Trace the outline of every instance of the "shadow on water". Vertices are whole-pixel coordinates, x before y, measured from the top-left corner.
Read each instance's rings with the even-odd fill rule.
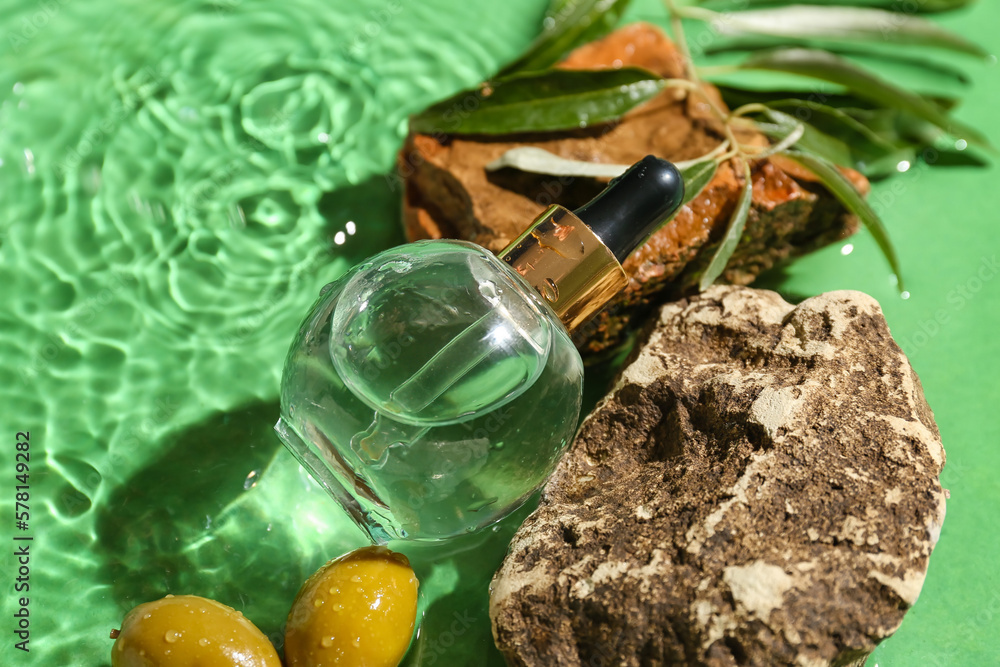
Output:
[[[170,593],[198,595],[218,600],[243,612],[281,649],[284,619],[301,584],[325,561],[359,545],[344,533],[309,537],[295,534],[295,528],[280,521],[296,503],[293,495],[302,491],[288,480],[270,479],[267,472],[256,491],[268,486],[270,495],[248,502],[249,473],[264,471],[283,450],[272,428],[280,409],[276,402],[259,401],[227,412],[219,412],[154,444],[160,454],[113,491],[99,507],[96,525],[98,552],[104,566],[100,579],[107,583],[122,612]],[[491,529],[439,543],[392,543],[390,547],[408,556],[421,582],[422,620],[403,665],[505,665],[493,642],[488,613],[489,584],[517,528],[537,504],[537,496]],[[355,262],[404,240],[400,220],[398,182],[393,176],[377,175],[357,185],[325,194],[319,207],[327,221],[332,252],[344,252]],[[592,375],[591,404],[606,385],[612,371],[604,368]],[[357,236],[345,239],[347,220],[355,222]],[[339,230],[345,247],[338,251],[336,241]],[[316,547],[300,553],[303,544]],[[363,229],[379,231],[364,236]]]
[[[117,488],[99,510],[96,528],[104,572],[100,578],[107,582],[123,613],[136,605],[172,594],[192,594],[215,599],[244,612],[281,651],[284,620],[299,587],[322,562],[347,550],[334,547],[330,553],[302,555],[296,551],[296,536],[276,522],[270,530],[267,502],[255,505],[257,514],[242,505],[232,517],[231,526],[219,531],[215,523],[246,490],[249,472],[264,470],[282,447],[271,429],[279,408],[276,403],[259,402],[230,411],[214,413],[205,420],[166,438],[161,455]],[[488,615],[489,581],[501,562],[513,534],[537,503],[537,497],[489,530],[439,543],[392,543],[390,547],[408,556],[421,582],[424,612],[419,630],[403,665],[454,664],[505,665],[501,654],[494,648]]]
[[[480,667],[503,667],[506,663],[494,644],[488,610],[489,602],[489,587],[493,574],[499,567],[516,530],[538,504],[537,492],[525,505],[490,528],[471,535],[456,538],[440,543],[390,544],[390,548],[405,552],[421,582],[421,595],[433,599],[425,611],[417,633],[406,656],[401,664],[405,667],[440,665],[476,665]]]
[[[405,242],[400,207],[402,183],[393,171],[385,174],[376,174],[356,185],[342,187],[322,195],[317,205],[318,211],[327,222],[327,240],[332,252],[339,254],[343,253],[354,262],[359,262],[377,252]],[[354,226],[349,229],[347,222],[353,222]],[[353,235],[351,229],[357,230]]]
[[[281,447],[272,429],[279,408],[275,402],[259,402],[232,411],[214,413],[202,422],[173,435],[161,447],[162,454],[116,489],[99,512],[96,528],[105,570],[103,577],[123,611],[141,603],[171,594],[196,594],[229,604],[264,626],[284,618],[293,595],[307,575],[309,563],[299,563],[287,554],[288,544],[274,544],[283,538],[270,532],[267,516],[239,515],[239,525],[247,527],[246,535],[234,530],[215,531],[213,524],[225,513],[227,506],[247,491],[249,473],[263,470]],[[286,551],[284,559],[275,558],[274,548]]]

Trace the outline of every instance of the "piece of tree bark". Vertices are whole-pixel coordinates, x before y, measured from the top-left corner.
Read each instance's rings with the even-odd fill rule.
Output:
[[[398,169],[404,180],[404,222],[409,240],[447,237],[471,240],[497,253],[549,205],[556,202],[575,209],[597,194],[607,184],[597,179],[545,176],[506,169],[488,174],[483,167],[516,146],[536,146],[568,159],[629,165],[650,153],[676,162],[700,157],[724,141],[724,127],[701,96],[670,87],[651,101],[627,114],[621,122],[580,130],[497,137],[410,134],[399,154]],[[582,352],[597,352],[619,343],[632,325],[655,305],[691,292],[723,235],[742,188],[742,179],[726,161],[701,195],[687,205],[624,264],[631,283],[612,304],[574,336]],[[773,157],[753,163],[753,202],[743,238],[721,279],[743,285],[774,265],[855,233],[859,222],[807,171],[787,159]],[[570,68],[641,66],[669,79],[684,77],[683,61],[671,41],[656,27],[641,23],[629,26],[573,51],[560,66]],[[744,129],[737,134],[741,142],[766,147],[764,135]],[[857,188],[866,193],[869,185],[862,175],[845,169]],[[715,88],[705,85],[704,90],[721,108],[725,107]]]
[[[512,665],[577,667],[582,665],[835,666],[861,664],[877,644],[895,631],[920,592],[944,518],[946,493],[938,483],[945,456],[934,419],[907,358],[893,341],[878,303],[860,292],[831,292],[792,306],[770,291],[717,285],[698,296],[663,306],[650,338],[619,377],[614,389],[585,421],[575,441],[544,490],[540,506],[520,528],[491,587],[490,612],[497,644]]]

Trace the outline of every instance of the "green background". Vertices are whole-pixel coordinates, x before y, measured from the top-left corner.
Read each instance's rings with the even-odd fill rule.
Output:
[[[546,3],[540,0],[487,3],[400,0],[259,2],[254,0],[30,3],[0,0],[0,426],[3,524],[12,521],[14,433],[31,430],[31,654],[12,649],[14,561],[4,545],[0,664],[105,664],[111,646],[106,634],[133,605],[172,591],[212,596],[242,610],[274,639],[300,581],[325,560],[364,541],[298,469],[272,434],[283,353],[319,287],[371,252],[399,241],[399,183],[389,174],[410,113],[480,80],[523,51],[537,30]],[[866,232],[809,257],[766,279],[766,284],[794,299],[836,289],[861,289],[880,300],[892,331],[919,373],[949,456],[941,482],[951,493],[946,522],[920,599],[896,634],[879,648],[869,665],[979,665],[997,662],[1000,620],[998,437],[1000,283],[997,279],[998,168],[918,165],[873,187],[872,197],[898,249],[911,298],[900,299],[879,252]],[[487,583],[518,517],[493,531],[443,548],[407,547],[422,579],[424,627],[408,659],[412,664],[493,664],[484,609]],[[994,113],[1000,96],[997,65],[957,58],[971,77],[956,115],[1000,144]],[[1000,6],[983,2],[935,19],[997,54]],[[625,17],[665,23],[658,3],[637,1]],[[454,614],[476,621],[452,634]],[[941,83],[930,71],[913,85]]]

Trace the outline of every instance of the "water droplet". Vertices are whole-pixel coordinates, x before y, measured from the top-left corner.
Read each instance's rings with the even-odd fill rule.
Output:
[[[344,608],[342,604],[338,603],[333,606],[333,608],[335,612],[339,612],[343,611]]]
[[[906,160],[903,160],[897,163],[896,168],[898,172],[903,173],[909,170],[911,166],[910,162]]]
[[[845,256],[849,255],[853,252],[854,248],[853,243],[846,243],[841,249],[841,254]]]
[[[334,639],[330,637],[323,637],[320,643],[322,647],[327,648],[331,647],[334,643]]]
[[[491,505],[497,502],[498,498],[493,496],[492,498],[481,500],[471,504],[468,508],[468,511],[473,512],[478,512]]]
[[[209,645],[210,641],[206,638],[202,637],[204,638],[199,639],[198,643],[199,645],[204,647]]]
[[[327,132],[320,132],[317,136],[318,141],[325,144],[329,142],[330,136]]]
[[[252,470],[247,476],[244,482],[243,486],[244,490],[248,490],[255,487],[259,480],[260,470]]]
[[[391,272],[400,273],[405,273],[411,270],[412,266],[409,261],[401,260],[392,260],[382,264],[378,271],[381,273]]]
[[[546,17],[543,21],[543,28],[547,31],[551,30],[555,27],[556,23],[555,18],[551,17]]]
[[[346,240],[346,234],[342,231],[337,231],[334,237],[334,243],[337,245],[343,245]]]
[[[316,598],[313,602],[313,604],[314,608],[318,608],[322,606],[324,602],[322,601],[324,600]]]
[[[168,643],[175,643],[181,637],[181,633],[173,630],[168,630],[164,636],[164,640]]]
[[[147,613],[143,615],[143,619],[149,619],[151,616],[151,614]]]
[[[911,295],[909,291],[904,290],[900,295],[901,299],[905,300],[909,299]]]
[[[550,278],[546,278],[544,282],[541,285],[541,291],[546,300],[553,302],[557,301],[559,297],[558,285]]]
[[[968,142],[964,139],[960,139],[955,142],[955,149],[961,151],[965,150],[968,146]]]
[[[478,284],[478,289],[480,293],[491,305],[495,306],[499,304],[500,300],[499,291],[495,283],[490,280],[484,280]]]
[[[360,637],[356,637],[352,639],[352,644],[355,648],[359,648],[361,643]]]
[[[346,221],[345,228],[348,235],[354,235],[356,232],[356,225],[354,221]]]
[[[361,577],[358,575],[352,575],[350,579],[353,583],[361,583],[362,581]]]
[[[334,586],[329,589],[329,593],[332,595],[337,595],[341,592],[338,586]]]

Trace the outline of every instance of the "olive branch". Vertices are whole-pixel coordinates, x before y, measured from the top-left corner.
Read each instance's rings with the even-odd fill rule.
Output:
[[[639,67],[595,70],[563,70],[553,68],[570,50],[606,35],[617,25],[630,0],[551,0],[540,34],[527,51],[478,88],[459,93],[410,118],[411,131],[434,134],[503,134],[556,131],[610,123],[670,87],[701,98],[723,126],[720,144],[698,158],[678,164],[685,181],[687,202],[700,194],[723,162],[732,161],[734,172],[742,176],[742,190],[722,240],[698,281],[703,290],[721,275],[741,239],[751,206],[751,164],[777,154],[803,165],[849,211],[857,216],[875,239],[903,291],[900,262],[880,217],[837,166],[850,167],[875,180],[906,169],[922,156],[967,164],[984,164],[969,146],[993,150],[983,135],[950,115],[958,99],[948,91],[966,83],[963,71],[944,61],[927,60],[926,51],[986,59],[989,55],[979,47],[918,14],[960,9],[972,0],[704,0],[663,0],[669,24],[684,62],[686,79],[665,79]],[[604,165],[566,160],[534,147],[514,148],[486,169],[511,168],[563,176],[615,176],[629,165]],[[912,91],[876,72],[880,59],[922,74],[934,73],[944,92],[933,94]],[[739,128],[751,128],[769,137],[770,146],[748,145],[737,140]],[[715,84],[732,111],[723,108],[707,93],[704,82]],[[473,95],[477,104],[457,115],[453,110]],[[802,81],[810,81],[814,91],[803,97]]]

